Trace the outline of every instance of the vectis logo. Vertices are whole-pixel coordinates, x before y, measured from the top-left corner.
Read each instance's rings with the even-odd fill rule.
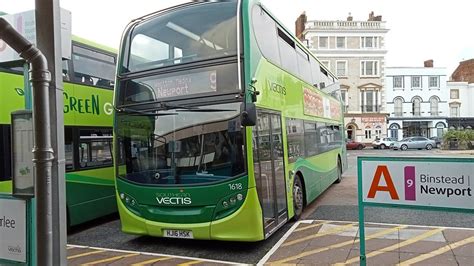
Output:
[[[156,197],[158,204],[163,205],[188,205],[192,204],[192,200],[189,194],[187,193],[158,193]]]
[[[8,250],[10,253],[14,253],[21,254],[22,252],[22,250],[20,246],[18,245],[16,246],[8,246]]]

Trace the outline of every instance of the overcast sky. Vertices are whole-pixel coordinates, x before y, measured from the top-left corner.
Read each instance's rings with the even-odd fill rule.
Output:
[[[335,0],[327,1],[305,0],[261,0],[282,23],[294,33],[294,21],[305,10],[309,20],[345,20],[350,11],[355,20],[366,20],[370,11],[374,11],[375,15],[381,15],[389,30],[385,43],[388,51],[386,59],[386,66],[423,66],[423,60],[433,59],[436,67],[446,67],[448,77],[461,61],[474,58],[474,37],[472,33],[472,9],[468,8],[466,0],[434,1],[424,1],[402,0],[395,1],[379,0]],[[135,0],[131,1],[117,0],[60,0],[61,7],[72,11],[72,30],[73,34],[116,48],[118,47],[122,31],[129,21],[137,17],[171,6],[188,1],[178,0]],[[34,8],[34,0],[0,0],[0,10],[9,13],[16,13]]]

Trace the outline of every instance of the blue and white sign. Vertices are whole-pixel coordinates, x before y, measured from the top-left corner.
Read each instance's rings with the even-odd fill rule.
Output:
[[[26,246],[27,241],[26,228],[26,204],[25,200],[0,198],[0,259],[18,262],[26,262],[27,253]]]

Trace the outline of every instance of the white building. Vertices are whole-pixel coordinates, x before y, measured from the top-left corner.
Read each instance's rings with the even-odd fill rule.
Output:
[[[442,137],[443,133],[447,128],[447,118],[449,114],[449,92],[447,88],[447,77],[445,68],[433,67],[433,61],[429,60],[425,62],[425,67],[387,67],[385,74],[386,75],[385,82],[388,116],[388,136],[400,139],[408,136]]]
[[[387,51],[385,47],[385,36],[388,31],[385,26],[385,22],[381,20],[381,16],[374,16],[372,11],[367,21],[354,21],[350,15],[346,21],[336,20],[329,21],[317,20],[311,20],[307,21],[304,13],[299,17],[296,23],[296,35],[307,44],[310,49],[331,71],[337,75],[340,83],[342,97],[345,103],[345,127],[348,139],[352,139],[370,144],[376,137],[382,137],[386,135],[387,129],[385,104],[386,100],[384,89],[384,79],[385,55]]]
[[[449,98],[448,102],[449,106],[448,123],[448,127],[452,129],[470,129],[474,128],[474,83],[462,82],[450,81],[446,83],[449,91]]]

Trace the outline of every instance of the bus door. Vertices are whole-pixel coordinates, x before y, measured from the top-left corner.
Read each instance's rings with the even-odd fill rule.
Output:
[[[259,110],[257,114],[257,125],[253,128],[254,143],[253,147],[254,153],[254,162],[255,176],[257,183],[257,189],[263,213],[266,238],[287,221],[287,209],[285,177],[285,170],[283,154],[282,132],[281,117],[279,114]]]

